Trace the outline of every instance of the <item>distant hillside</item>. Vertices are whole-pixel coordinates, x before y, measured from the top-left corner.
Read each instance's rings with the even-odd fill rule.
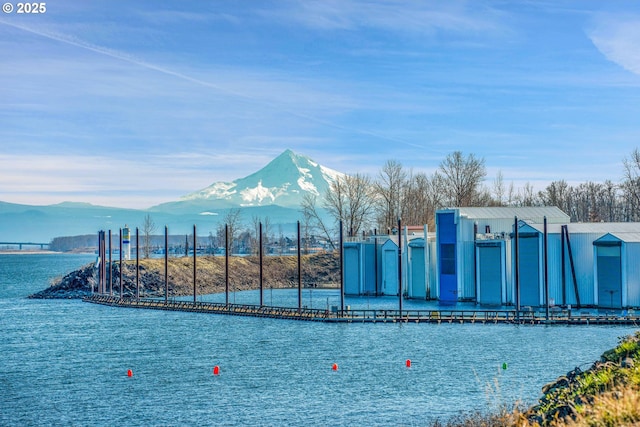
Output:
[[[170,234],[190,234],[195,223],[199,235],[206,235],[210,232],[215,233],[229,209],[241,208],[244,228],[249,228],[253,218],[268,219],[275,232],[291,235],[295,232],[295,222],[301,219],[300,204],[305,194],[323,195],[332,181],[343,174],[322,166],[305,156],[286,150],[262,169],[246,177],[230,182],[217,182],[206,188],[183,196],[180,200],[164,203],[145,210],[128,209],[98,206],[85,203],[66,202],[54,205],[40,206],[0,202],[0,242],[33,242],[46,243],[55,237],[95,234],[100,230],[111,230],[117,234],[118,229],[128,225],[134,232],[136,227],[142,229],[145,216],[150,215],[157,227],[156,234],[160,234],[165,225],[169,227]]]

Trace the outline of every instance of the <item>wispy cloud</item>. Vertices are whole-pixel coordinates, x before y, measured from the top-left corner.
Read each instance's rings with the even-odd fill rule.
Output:
[[[76,37],[50,30],[13,23],[0,19],[0,23],[17,29],[128,63],[207,89],[212,90],[220,94],[261,107],[269,111],[274,111],[312,123],[319,126],[353,134],[357,134],[395,143],[418,146],[405,140],[370,129],[346,125],[330,119],[340,109],[352,109],[355,105],[344,95],[337,92],[314,91],[308,81],[292,79],[288,81],[273,76],[268,80],[252,79],[250,74],[243,72],[234,79],[222,79],[221,83],[216,72],[209,72],[206,77],[198,76],[197,72],[189,74],[161,65],[149,62],[131,54],[86,42]],[[318,114],[317,106],[325,106],[328,101],[330,105],[322,111],[330,114]]]
[[[608,14],[597,16],[593,28],[589,33],[589,37],[598,50],[609,60],[617,64],[630,72],[640,75],[640,15],[612,15]]]
[[[177,154],[171,159],[166,156],[147,156],[144,162],[115,153],[112,157],[85,155],[39,155],[35,154],[15,155],[0,155],[0,200],[10,200],[14,202],[30,204],[47,203],[57,203],[65,200],[74,201],[97,201],[105,202],[118,200],[121,194],[138,193],[138,200],[132,199],[130,207],[145,208],[158,203],[170,201],[199,188],[203,188],[215,181],[233,173],[234,163],[239,164],[242,160],[238,158],[234,161],[228,156],[212,156],[205,161],[195,162],[197,156]],[[211,163],[225,165],[215,170],[211,170]],[[200,158],[206,158],[206,153],[201,153]]]
[[[499,18],[500,13],[476,2],[463,2],[459,1],[437,2],[387,0],[333,0],[318,2],[294,0],[282,4],[281,8],[262,12],[268,16],[299,23],[318,30],[355,30],[363,28],[397,32],[429,33],[438,31],[465,32],[493,31],[499,29],[504,29]],[[480,15],[477,10],[483,10]]]

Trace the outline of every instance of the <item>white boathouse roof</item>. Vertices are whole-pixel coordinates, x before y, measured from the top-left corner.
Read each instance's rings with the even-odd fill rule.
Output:
[[[546,216],[549,223],[556,223],[565,224],[570,222],[570,216],[558,208],[554,206],[548,207],[466,207],[450,208],[446,210],[458,210],[461,217],[465,217],[468,219],[500,219],[518,217],[518,219],[533,223],[541,223]]]

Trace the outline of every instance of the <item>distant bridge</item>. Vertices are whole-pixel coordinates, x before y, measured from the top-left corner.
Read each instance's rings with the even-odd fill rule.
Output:
[[[23,246],[39,246],[41,250],[49,247],[49,243],[27,242],[0,242],[0,246],[18,246],[19,250],[23,250]]]

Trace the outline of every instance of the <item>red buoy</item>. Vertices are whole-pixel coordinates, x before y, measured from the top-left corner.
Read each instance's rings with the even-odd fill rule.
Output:
[[[213,370],[213,374],[215,375],[219,375],[219,373],[220,369],[218,365],[217,365],[215,366],[214,366]]]
[[[132,371],[130,368],[127,372],[127,376],[130,377],[134,376],[133,375]]]
[[[406,367],[409,368],[411,367],[411,361],[412,360],[408,359],[406,361]]]
[[[332,368],[333,371],[337,371],[338,369],[338,365],[337,363],[333,363]]]

